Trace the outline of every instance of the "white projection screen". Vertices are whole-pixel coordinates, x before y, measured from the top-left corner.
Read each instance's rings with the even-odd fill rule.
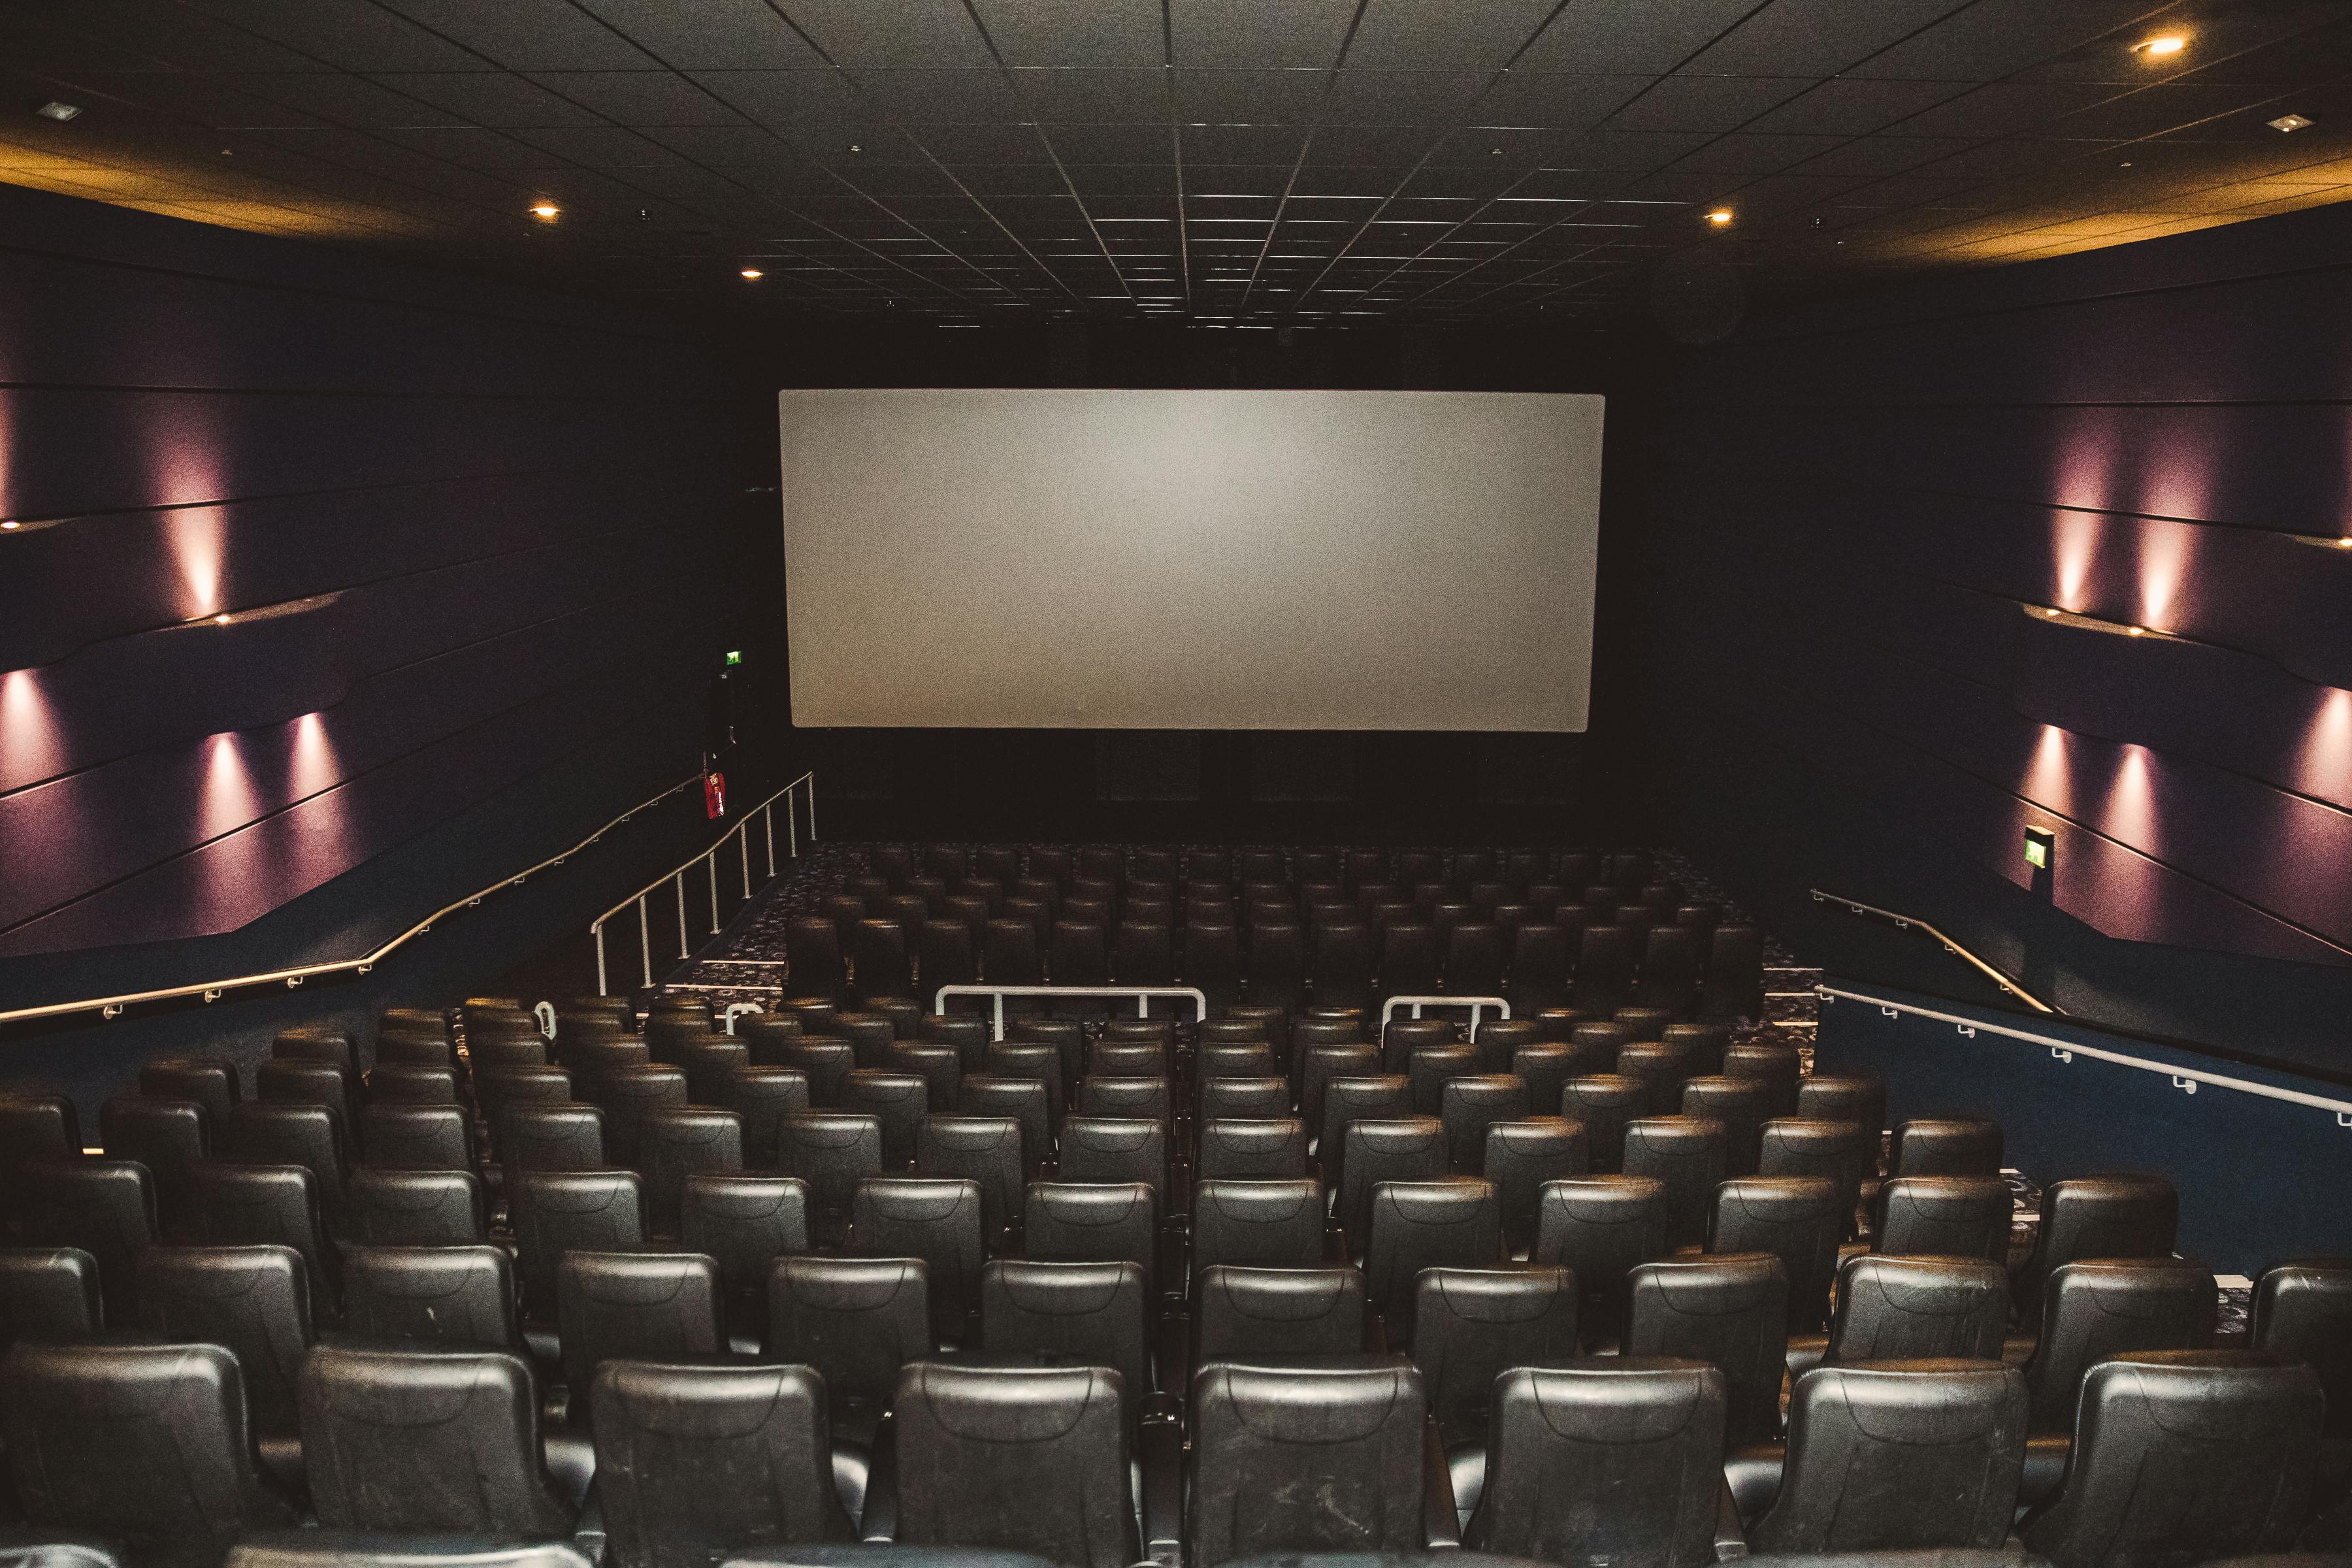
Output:
[[[788,638],[793,723],[801,726],[1580,731],[1587,726],[1604,400],[1600,395],[1354,391],[893,389],[782,391],[780,403]]]

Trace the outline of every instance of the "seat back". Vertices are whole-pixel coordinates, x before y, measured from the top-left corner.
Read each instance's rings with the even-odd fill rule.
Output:
[[[834,1405],[855,1401],[882,1406],[892,1397],[902,1365],[930,1356],[935,1345],[929,1321],[927,1268],[919,1259],[788,1256],[775,1259],[769,1277],[767,1352],[772,1357],[807,1364],[820,1375]]]
[[[1416,1283],[1412,1358],[1424,1376],[1431,1409],[1449,1444],[1485,1436],[1496,1377],[1508,1368],[1559,1366],[1574,1361],[1578,1349],[1576,1284],[1563,1268],[1459,1268],[1440,1267],[1423,1271]]]
[[[1424,1542],[1424,1391],[1421,1373],[1402,1360],[1369,1357],[1363,1364],[1309,1368],[1266,1368],[1214,1362],[1194,1374],[1189,1410],[1192,1427],[1185,1535],[1198,1568],[1267,1552],[1419,1552]]]
[[[1623,1174],[1655,1178],[1666,1190],[1670,1243],[1675,1247],[1698,1246],[1704,1241],[1714,1194],[1725,1176],[1726,1133],[1722,1123],[1705,1118],[1675,1116],[1634,1119],[1626,1124],[1622,1164]]]
[[[1062,1182],[1119,1184],[1143,1183],[1163,1195],[1168,1183],[1167,1131],[1162,1120],[1116,1116],[1074,1115],[1064,1121],[1060,1136],[1058,1174]]]
[[[679,1244],[686,1251],[709,1257],[719,1264],[722,1287],[731,1296],[756,1296],[763,1289],[775,1258],[810,1250],[809,1187],[799,1178],[734,1172],[703,1172],[687,1175],[681,1187]]]
[[[1045,1260],[1133,1262],[1144,1271],[1148,1289],[1159,1289],[1159,1208],[1156,1190],[1144,1184],[1078,1184],[1031,1183],[1024,1197],[1024,1251],[1029,1258]]]
[[[469,1169],[378,1169],[364,1167],[353,1172],[347,1185],[346,1234],[351,1242],[362,1245],[466,1245],[488,1240],[487,1206],[481,1178]]]
[[[690,1174],[700,1173],[735,1173],[743,1170],[742,1121],[737,1112],[700,1106],[666,1107],[646,1114],[641,1126],[639,1156],[644,1175],[648,1226],[655,1235],[677,1236],[684,1183]]]
[[[1488,1128],[1496,1123],[1521,1120],[1532,1113],[1526,1080],[1507,1072],[1458,1076],[1447,1081],[1440,1094],[1440,1117],[1446,1130],[1451,1167],[1456,1173],[1475,1174],[1483,1166]]]
[[[917,1133],[916,1173],[921,1176],[971,1179],[980,1188],[984,1233],[991,1238],[1019,1224],[1021,1205],[1028,1172],[1023,1131],[1018,1121],[1009,1117],[931,1115],[925,1118]]]
[[[1622,1173],[1626,1127],[1646,1109],[1646,1088],[1637,1079],[1607,1073],[1569,1079],[1563,1086],[1559,1113],[1565,1119],[1580,1123],[1585,1130],[1589,1168],[1595,1173]],[[1588,1026],[1579,1025],[1579,1033]]]
[[[1423,1270],[1434,1268],[1488,1268],[1501,1260],[1500,1205],[1494,1184],[1480,1178],[1456,1176],[1446,1179],[1381,1183],[1373,1187],[1365,1264],[1369,1299],[1391,1325],[1392,1339],[1409,1342],[1412,1336],[1416,1281]]]
[[[906,1368],[894,1403],[899,1471],[898,1540],[903,1542],[1028,1551],[1069,1568],[1125,1568],[1141,1555],[1129,1479],[1128,1431],[1118,1375],[1098,1368],[977,1368],[930,1361]]]
[[[19,1340],[65,1343],[90,1339],[99,1333],[101,1312],[96,1259],[79,1248],[14,1247],[0,1249],[0,1349]]]
[[[2028,1401],[2022,1375],[2012,1367],[1952,1361],[1889,1361],[1864,1366],[1822,1366],[1798,1379],[1790,1401],[1787,1455],[1777,1500],[1749,1533],[1751,1546],[1763,1553],[1983,1549],[2000,1546],[2008,1535],[2024,1462]]]
[[[1828,1178],[1836,1184],[1843,1213],[1849,1217],[1843,1229],[1851,1230],[1864,1180],[1876,1173],[1880,1144],[1880,1133],[1853,1121],[1787,1117],[1769,1120],[1764,1125],[1759,1142],[1758,1175],[1769,1177],[1816,1176]]]
[[[414,1102],[381,1099],[364,1108],[359,1121],[362,1168],[417,1171],[470,1171],[475,1163],[472,1121],[463,1107],[454,1102]],[[436,1074],[439,1069],[416,1069]]]
[[[498,1131],[498,1149],[507,1183],[512,1184],[521,1171],[585,1171],[607,1168],[604,1140],[604,1112],[595,1105],[564,1102],[511,1102],[493,1121]]]
[[[240,1372],[234,1353],[218,1345],[41,1344],[20,1342],[0,1359],[0,1441],[24,1515],[40,1526],[100,1534],[161,1568],[211,1568],[235,1539],[257,1529],[292,1526],[294,1512],[256,1473]]]
[[[517,1173],[508,1184],[509,1220],[515,1237],[523,1313],[533,1321],[555,1323],[559,1307],[558,1276],[566,1251],[623,1252],[644,1248],[646,1239],[640,1177],[628,1171],[563,1172],[529,1171]]]
[[[1195,1279],[1208,1268],[1219,1264],[1308,1268],[1322,1262],[1326,1192],[1319,1181],[1307,1178],[1296,1180],[1202,1181],[1194,1185],[1192,1210],[1192,1270]]]
[[[1848,1259],[1840,1271],[1836,1307],[1824,1359],[1830,1364],[1885,1360],[1958,1359],[2000,1360],[2008,1308],[2007,1275],[2003,1268],[1981,1259],[1864,1254]]]
[[[1540,1191],[1549,1182],[1583,1177],[1588,1172],[1584,1128],[1554,1115],[1494,1122],[1487,1127],[1480,1173],[1496,1185],[1500,1204],[1506,1249],[1517,1255],[1533,1245]]]
[[[2105,1568],[2110,1564],[2191,1563],[2286,1550],[2309,1510],[2325,1397],[2316,1374],[2306,1365],[2279,1363],[2263,1352],[2131,1352],[2092,1368],[2084,1384],[2065,1479],[2058,1494],[2024,1520],[2020,1531],[2027,1549],[2062,1568]]]
[[[1307,1143],[1304,1124],[1295,1117],[1205,1121],[1201,1124],[1194,1173],[1197,1179],[1296,1179],[1307,1173]]]
[[[292,1248],[305,1262],[313,1309],[330,1317],[333,1315],[341,1260],[325,1227],[312,1173],[301,1165],[252,1165],[207,1163],[194,1169],[187,1181],[191,1191],[189,1238],[209,1246],[273,1245]]]
[[[720,1280],[716,1262],[705,1255],[573,1250],[563,1254],[558,1277],[559,1334],[566,1383],[572,1391],[587,1390],[598,1365],[611,1360],[665,1360],[722,1353],[728,1347],[719,1315]]]
[[[778,1170],[807,1184],[814,1226],[821,1237],[836,1239],[845,1234],[856,1187],[865,1179],[880,1174],[884,1167],[881,1121],[877,1115],[846,1111],[814,1111],[786,1117],[780,1132]]]
[[[1200,1274],[1192,1305],[1193,1365],[1226,1361],[1263,1363],[1349,1356],[1363,1352],[1366,1328],[1364,1278],[1355,1268],[1298,1268],[1216,1265]]]
[[[1360,1251],[1369,1242],[1373,1189],[1382,1182],[1424,1180],[1444,1176],[1450,1170],[1449,1147],[1444,1122],[1436,1116],[1399,1116],[1350,1121],[1346,1129],[1339,1167],[1340,1173],[1338,1215],[1352,1251]]]
[[[2040,1337],[2027,1372],[2037,1430],[2064,1432],[2075,1420],[2078,1391],[2093,1364],[2132,1352],[2205,1349],[2211,1343],[2217,1314],[2217,1286],[2211,1272],[2192,1260],[2166,1258],[2089,1258],[2062,1266],[2051,1276],[2043,1297]]]
[[[882,1176],[860,1181],[852,1202],[851,1235],[853,1249],[864,1256],[922,1259],[927,1267],[932,1331],[941,1341],[961,1342],[966,1335],[968,1319],[977,1310],[979,1278],[986,1252],[983,1200],[979,1183],[966,1179]]]
[[[1788,1275],[1789,1330],[1793,1333],[1816,1332],[1826,1324],[1830,1310],[1830,1288],[1839,1264],[1839,1244],[1848,1226],[1851,1210],[1842,1206],[1842,1194],[1832,1180],[1817,1176],[1738,1178],[1717,1187],[1707,1226],[1706,1250],[1710,1253],[1769,1253],[1780,1258]]]
[[[1118,1372],[1130,1425],[1151,1384],[1148,1332],[1154,1315],[1145,1271],[1133,1262],[1093,1262],[996,1259],[984,1266],[981,1285],[982,1347],[988,1361],[1028,1361],[1037,1364],[1112,1369]]]
[[[30,1160],[22,1167],[32,1239],[44,1246],[76,1248],[92,1258],[99,1276],[103,1317],[110,1327],[126,1327],[139,1321],[136,1258],[158,1237],[152,1178],[145,1166],[133,1161],[87,1158],[76,1154]],[[23,1120],[46,1131],[43,1121],[29,1113]]]
[[[1475,1551],[1553,1563],[1619,1563],[1647,1568],[1703,1568],[1713,1563],[1727,1417],[1727,1391],[1721,1372],[1701,1362],[1624,1357],[1590,1360],[1554,1369],[1517,1369],[1504,1376],[1494,1392],[1484,1488],[1464,1541]]]
[[[141,1066],[138,1081],[140,1094],[162,1099],[193,1100],[204,1106],[211,1124],[217,1126],[241,1099],[236,1064],[220,1058],[191,1057],[153,1059]]]
[[[248,1415],[256,1431],[271,1436],[292,1436],[297,1428],[297,1380],[304,1356],[315,1338],[306,1268],[300,1257],[289,1247],[267,1245],[218,1247],[153,1246],[142,1254],[139,1264],[143,1326],[175,1342],[218,1344],[233,1352],[244,1376]]]
[[[1678,1110],[1685,1116],[1712,1119],[1722,1123],[1726,1131],[1726,1174],[1732,1177],[1752,1176],[1757,1173],[1763,1126],[1771,1114],[1771,1088],[1762,1079],[1696,1075],[1683,1081]]]
[[[614,1568],[700,1568],[746,1552],[804,1542],[853,1542],[857,1534],[835,1489],[825,1385],[807,1366],[711,1366],[632,1361],[606,1363],[598,1372],[589,1394],[600,1496]]]
[[[1668,1252],[1666,1188],[1657,1179],[1620,1174],[1555,1180],[1539,1190],[1532,1262],[1569,1268],[1578,1286],[1585,1339],[1590,1342],[1613,1339],[1622,1328],[1628,1277],[1637,1265],[1664,1258]]]
[[[1888,1256],[1934,1256],[1979,1258],[2002,1264],[2008,1259],[2014,1203],[2005,1182],[1998,1176],[1898,1176],[1883,1183],[1873,1201],[1874,1250]]]
[[[2352,1433],[2352,1263],[2342,1260],[2289,1261],[2268,1269],[2258,1279],[2252,1300],[2251,1342],[2253,1347],[2304,1361],[2316,1372],[2327,1394],[2327,1429],[2330,1438]]]
[[[310,1489],[320,1523],[332,1529],[450,1532],[466,1531],[544,1537],[569,1533],[572,1511],[555,1496],[541,1458],[537,1402],[529,1367],[518,1356],[496,1351],[399,1351],[320,1346],[305,1361],[300,1380],[301,1424]]]
[[[2039,1227],[2033,1251],[2019,1272],[2016,1289],[2021,1310],[2032,1311],[2055,1270],[2081,1259],[2161,1258],[2173,1249],[2179,1208],[2178,1197],[2170,1184],[2158,1175],[2114,1174],[2066,1179],[2053,1184],[2043,1191]]]
[[[209,1116],[202,1103],[193,1100],[166,1100],[142,1094],[112,1096],[100,1108],[100,1136],[107,1158],[135,1162],[145,1166],[153,1181],[159,1223],[165,1236],[183,1237],[190,1235],[188,1173],[210,1152]]]
[[[741,1159],[746,1169],[766,1172],[777,1168],[783,1120],[811,1110],[811,1088],[806,1073],[784,1066],[744,1065],[729,1072],[713,1103],[735,1112],[740,1120]]]
[[[347,1331],[357,1338],[520,1352],[523,1342],[516,1314],[512,1261],[506,1249],[488,1245],[460,1246],[359,1246],[346,1251],[344,1266],[345,1321]]]
[[[1986,1117],[1959,1117],[1934,1119],[1916,1119],[1897,1124],[1893,1132],[1892,1170],[1896,1176],[1998,1176],[2003,1156],[2003,1133],[1999,1122]]]
[[[321,1211],[331,1216],[341,1213],[348,1158],[344,1122],[330,1107],[308,1102],[250,1100],[239,1104],[218,1132],[215,1158],[257,1164],[299,1164],[312,1172]]]
[[[1786,1349],[1787,1276],[1780,1258],[1767,1253],[1643,1262],[1629,1272],[1623,1353],[1635,1356],[1670,1356],[1706,1361],[1725,1373],[1729,1440],[1736,1444],[1761,1440],[1776,1426]]]

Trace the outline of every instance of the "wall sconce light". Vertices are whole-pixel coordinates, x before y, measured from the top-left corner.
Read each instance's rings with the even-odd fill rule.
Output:
[[[2048,828],[2034,827],[2024,830],[2025,858],[2029,865],[2038,870],[2049,870],[2054,860],[2054,833]]]
[[[2030,605],[2021,605],[2025,614],[2032,619],[2108,635],[2164,640],[2182,640],[2170,634],[2147,626],[2109,621],[2065,611],[2057,607]]]
[[[748,281],[755,281],[764,277],[763,270],[753,268],[745,268],[740,270],[740,277]]]
[[[2185,48],[2187,41],[2185,37],[2178,35],[2162,35],[2146,40],[2133,47],[2133,52],[2148,58],[2160,58],[2179,54]]]
[[[543,200],[531,206],[529,210],[531,216],[542,222],[553,222],[562,216],[562,208],[551,201]]]
[[[2267,126],[2283,133],[2288,133],[2310,127],[2315,122],[2302,114],[2290,113],[2266,121]]]
[[[37,115],[59,122],[70,121],[79,116],[82,111],[81,107],[56,100],[49,100],[39,105],[34,111]]]
[[[1707,221],[1712,225],[1718,226],[1727,226],[1733,222],[1735,215],[1730,209],[1715,209],[1706,215]]]

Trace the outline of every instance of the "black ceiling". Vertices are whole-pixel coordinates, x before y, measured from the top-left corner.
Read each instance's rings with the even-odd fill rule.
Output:
[[[2352,0],[10,0],[0,7],[0,59],[20,105],[0,118],[0,178],[241,227],[393,246],[442,259],[642,297],[725,296],[806,309],[1006,320],[1018,311],[1342,325],[1349,316],[1608,312],[1664,258],[1701,258],[1795,279],[2051,255],[2352,196]],[[65,124],[29,112],[50,99],[84,109]],[[2170,56],[2135,47],[2163,35],[2186,39]],[[2315,123],[2285,134],[2264,122],[2291,112]],[[527,213],[541,199],[563,209],[552,224]]]

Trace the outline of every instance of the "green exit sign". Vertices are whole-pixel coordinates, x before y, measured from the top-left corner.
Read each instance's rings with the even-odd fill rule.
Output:
[[[725,664],[730,667],[740,666],[743,661],[743,653],[739,650],[729,650],[725,656]]]
[[[2054,835],[2051,830],[2041,828],[2031,828],[2025,831],[2025,858],[2029,865],[2038,869],[2048,869],[2052,866],[2054,848]]]

